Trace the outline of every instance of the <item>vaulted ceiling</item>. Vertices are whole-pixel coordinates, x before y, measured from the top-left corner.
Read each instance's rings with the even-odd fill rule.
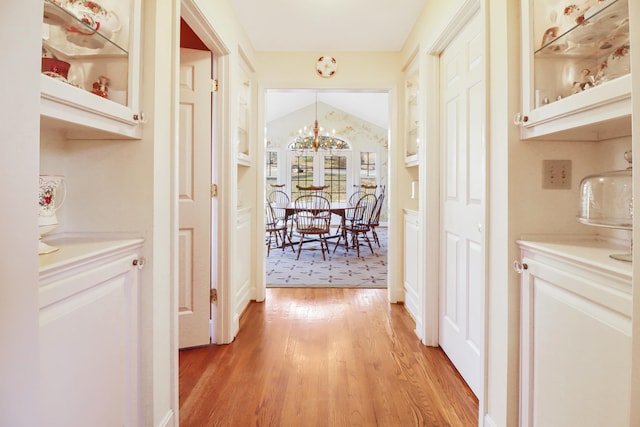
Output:
[[[331,105],[385,129],[389,129],[389,121],[388,92],[367,92],[331,91],[289,90],[283,91],[269,90],[265,98],[265,118],[267,123],[312,104],[316,103],[316,92],[318,102]]]

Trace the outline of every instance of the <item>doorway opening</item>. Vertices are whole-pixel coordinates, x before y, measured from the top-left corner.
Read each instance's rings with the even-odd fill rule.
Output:
[[[299,187],[311,186],[322,187],[330,199],[332,210],[331,230],[328,236],[328,254],[323,255],[318,244],[316,251],[303,251],[298,258],[299,240],[295,236],[295,221],[289,216],[287,226],[295,244],[282,247],[282,240],[265,233],[266,242],[271,244],[265,263],[266,287],[345,287],[388,288],[387,234],[388,229],[389,129],[389,94],[385,91],[340,91],[299,89],[290,90],[267,90],[265,94],[265,124],[264,191],[265,209],[269,208],[266,202],[273,191],[284,192],[291,208],[300,193]],[[357,196],[368,192],[374,193],[381,203],[378,227],[359,237],[360,257],[355,247],[345,247],[342,212],[347,217],[349,211],[340,209],[357,203]],[[345,142],[346,149],[312,149],[304,151],[293,146],[300,136],[311,135],[316,120],[321,134],[336,137]]]

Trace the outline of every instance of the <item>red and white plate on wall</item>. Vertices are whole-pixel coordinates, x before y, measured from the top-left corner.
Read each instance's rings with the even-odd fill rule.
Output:
[[[316,67],[317,73],[322,77],[326,78],[331,77],[336,73],[337,67],[337,62],[335,58],[330,56],[322,56],[317,59]]]

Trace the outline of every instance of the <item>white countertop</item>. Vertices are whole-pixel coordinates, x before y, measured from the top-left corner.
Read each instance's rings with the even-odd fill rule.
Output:
[[[606,270],[621,276],[626,277],[631,281],[632,273],[632,263],[613,259],[608,255],[615,254],[628,253],[630,248],[617,242],[597,236],[587,236],[585,237],[561,237],[529,238],[516,241],[521,248],[547,254],[562,260],[594,268]]]
[[[46,273],[64,266],[77,263],[88,258],[116,252],[122,250],[126,250],[142,245],[144,239],[138,238],[111,238],[106,236],[84,235],[59,235],[43,239],[44,242],[59,249],[53,253],[39,255],[39,264],[40,274]]]

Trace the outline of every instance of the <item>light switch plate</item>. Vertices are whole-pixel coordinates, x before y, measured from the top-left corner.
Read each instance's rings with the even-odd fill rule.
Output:
[[[571,189],[571,160],[543,160],[543,176],[542,189]]]

